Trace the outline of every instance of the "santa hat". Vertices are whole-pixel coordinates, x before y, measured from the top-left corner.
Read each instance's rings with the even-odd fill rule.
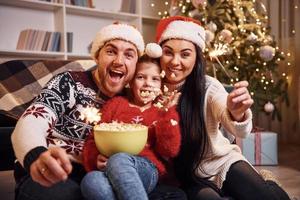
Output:
[[[97,33],[95,38],[93,41],[91,51],[91,55],[93,59],[97,59],[96,56],[97,51],[102,48],[106,42],[115,39],[120,39],[131,43],[135,45],[138,51],[139,57],[143,54],[145,46],[143,38],[140,32],[134,27],[130,25],[118,23],[115,23],[104,27]]]
[[[187,40],[192,42],[198,46],[203,50],[205,49],[205,31],[200,22],[192,18],[181,16],[172,16],[174,17],[170,17],[160,20],[160,21],[157,26],[156,33],[156,40],[159,44],[166,40],[171,39],[182,39]]]

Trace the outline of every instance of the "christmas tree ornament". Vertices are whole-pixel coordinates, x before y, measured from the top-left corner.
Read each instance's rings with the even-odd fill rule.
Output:
[[[232,38],[232,32],[230,30],[224,29],[220,32],[220,40],[222,40],[228,43],[231,43],[233,39]]]
[[[189,12],[189,16],[196,19],[200,19],[201,17],[201,16],[198,9],[195,9]]]
[[[198,8],[200,6],[204,6],[208,3],[207,2],[206,0],[193,0],[191,1],[193,6],[196,8]]]
[[[274,106],[271,102],[267,102],[264,106],[264,108],[265,112],[269,113],[273,112],[275,107]]]
[[[209,30],[205,30],[205,39],[206,43],[209,43],[213,41],[215,37],[214,33]]]
[[[217,29],[217,25],[211,21],[207,24],[206,28],[207,26],[207,30],[211,31],[211,32],[215,33]]]
[[[255,35],[252,31],[250,34],[250,35],[247,36],[247,41],[249,41],[253,43],[257,41],[258,37],[259,36]]]
[[[268,45],[267,45],[260,47],[259,54],[261,58],[265,61],[271,61],[275,55],[275,48],[272,47]]]

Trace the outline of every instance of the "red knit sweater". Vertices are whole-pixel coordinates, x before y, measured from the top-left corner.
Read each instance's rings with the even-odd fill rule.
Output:
[[[181,140],[179,122],[179,117],[174,106],[166,111],[164,111],[153,106],[143,112],[138,108],[129,106],[128,100],[123,97],[114,97],[105,104],[101,111],[101,122],[110,122],[115,121],[127,123],[139,123],[148,126],[148,139],[143,151],[139,155],[147,158],[152,161],[159,171],[160,176],[164,175],[166,172],[165,162],[169,162],[171,158],[175,157],[179,151]],[[96,164],[97,158],[99,153],[95,145],[93,133],[90,134],[83,147],[83,165],[87,171],[97,170]],[[172,120],[178,121],[176,125],[171,123]]]

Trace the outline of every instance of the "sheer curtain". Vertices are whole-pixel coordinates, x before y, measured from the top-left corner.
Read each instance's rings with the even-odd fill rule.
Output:
[[[268,12],[269,22],[271,29],[272,35],[274,35],[279,47],[284,53],[286,56],[286,60],[282,61],[280,65],[280,73],[286,73],[288,78],[289,86],[289,94],[290,106],[288,107],[283,104],[280,107],[282,117],[282,121],[272,121],[270,116],[260,115],[257,120],[256,125],[275,132],[278,133],[278,138],[280,143],[293,143],[300,144],[300,0],[255,0],[264,4]]]

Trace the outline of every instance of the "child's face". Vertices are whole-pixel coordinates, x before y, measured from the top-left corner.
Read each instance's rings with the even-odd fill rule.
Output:
[[[130,83],[130,87],[133,95],[133,100],[136,105],[143,106],[149,104],[151,104],[155,97],[159,95],[161,90],[160,91],[161,86],[160,67],[153,63],[148,62],[144,62],[142,63],[138,63],[136,70],[136,73],[134,77]]]

